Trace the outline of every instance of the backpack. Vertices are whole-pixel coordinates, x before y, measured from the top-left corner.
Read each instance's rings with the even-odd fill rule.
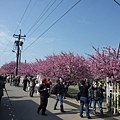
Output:
[[[51,90],[51,94],[53,94],[57,95],[57,85],[54,85]]]

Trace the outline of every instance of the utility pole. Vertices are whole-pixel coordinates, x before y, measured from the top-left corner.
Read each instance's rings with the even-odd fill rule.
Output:
[[[19,39],[14,42],[17,48],[16,59],[16,70],[15,74],[17,77],[18,73],[18,68],[21,57],[21,52],[20,45],[22,48],[23,42],[22,43],[21,39],[25,39],[26,35],[22,36],[21,33],[21,28],[20,30],[20,34],[19,35],[15,35],[14,33],[13,37]]]

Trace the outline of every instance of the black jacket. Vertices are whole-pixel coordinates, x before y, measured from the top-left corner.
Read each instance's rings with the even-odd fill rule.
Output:
[[[91,90],[91,95],[92,99],[97,99],[95,100],[102,98],[103,100],[104,96],[103,95],[104,89],[103,89],[99,87],[96,88],[92,87]]]
[[[62,84],[58,84],[60,83],[56,84],[57,90],[57,94],[59,94],[63,95],[64,93],[64,85]]]
[[[42,85],[41,83],[38,89],[39,94],[40,92],[40,97],[43,98],[48,98],[49,97],[48,88],[49,90],[49,85],[47,84],[42,83]],[[43,89],[46,88],[46,90]]]
[[[79,86],[80,94],[81,97],[87,97],[88,99],[88,92],[89,86],[81,86],[83,85]]]

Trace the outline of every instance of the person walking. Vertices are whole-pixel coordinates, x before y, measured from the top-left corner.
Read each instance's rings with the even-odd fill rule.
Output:
[[[17,86],[19,86],[21,77],[20,76],[19,74],[17,77]]]
[[[23,91],[26,91],[27,85],[27,84],[29,81],[27,77],[29,76],[26,75],[23,80]]]
[[[54,106],[54,110],[56,110],[57,105],[60,100],[60,111],[62,112],[66,112],[64,111],[63,102],[63,98],[64,90],[63,79],[62,78],[58,78],[57,82],[56,87],[57,92],[56,99]]]
[[[103,93],[105,92],[105,88],[104,90],[101,83],[99,83],[99,88],[100,94],[101,98],[100,96],[101,100],[99,101],[102,103],[100,103],[102,107],[103,100],[104,98],[104,94]]]
[[[49,94],[50,94],[52,86],[52,82],[49,77],[47,80],[47,82],[50,88],[49,90]]]
[[[92,108],[92,98],[91,93],[92,85],[91,85],[88,90],[88,97],[89,103],[89,107]]]
[[[48,115],[44,112],[46,112],[46,108],[48,103],[49,93],[49,84],[47,84],[47,79],[46,78],[42,78],[42,85],[41,83],[38,89],[39,94],[40,92],[40,104],[37,110],[38,115],[41,109],[42,111],[41,110],[42,113],[41,114],[46,116]]]
[[[68,90],[68,82],[65,82],[63,83],[64,87],[64,91],[63,98],[66,99],[66,97]]]
[[[91,91],[92,85],[88,79],[87,78],[85,79],[86,85],[87,86],[89,87],[88,92],[88,97],[89,103],[89,107],[92,107],[92,102]]]
[[[96,114],[96,104],[98,104],[98,107],[100,111],[100,114],[103,115],[102,103],[103,99],[103,89],[100,88],[97,81],[95,81],[94,80],[93,85],[91,89],[91,93],[93,105],[93,113]]]
[[[81,83],[80,87],[79,85],[80,95],[80,117],[83,118],[83,108],[85,104],[86,113],[86,117],[89,119],[91,119],[90,115],[89,114],[89,106],[88,93],[89,86],[86,86],[85,81],[86,80],[82,80]]]
[[[32,76],[30,78],[30,91],[29,96],[32,97],[33,97],[35,86],[35,82],[36,78]]]

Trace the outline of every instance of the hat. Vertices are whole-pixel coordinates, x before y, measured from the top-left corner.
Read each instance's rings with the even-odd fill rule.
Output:
[[[42,82],[46,81],[47,79],[46,78],[42,78]]]

